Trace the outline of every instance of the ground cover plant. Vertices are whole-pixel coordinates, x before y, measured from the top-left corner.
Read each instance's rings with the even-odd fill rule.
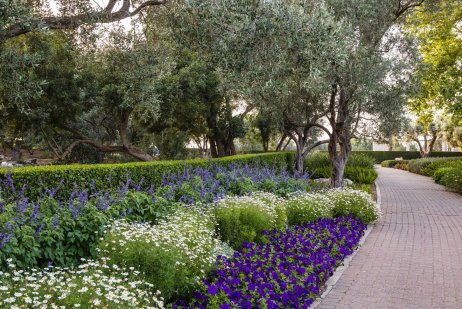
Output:
[[[183,302],[178,302],[175,307],[180,308],[188,307],[195,308],[307,308],[314,300],[319,291],[320,286],[328,279],[344,257],[352,253],[367,226],[353,217],[340,217],[335,219],[325,218],[293,227],[284,231],[273,230],[263,233],[269,239],[266,244],[245,243],[241,249],[234,254],[232,258],[226,257],[219,257],[216,273],[202,283],[202,289],[196,292],[193,300],[189,305]]]
[[[52,308],[78,307],[82,304],[86,308],[164,308],[164,302],[160,293],[153,289],[149,282],[139,280],[137,270],[121,268],[116,265],[108,266],[106,258],[95,261],[91,260],[84,260],[78,267],[72,268],[47,267],[41,270],[33,269],[18,269],[12,261],[8,261],[9,272],[0,272],[0,308]]]

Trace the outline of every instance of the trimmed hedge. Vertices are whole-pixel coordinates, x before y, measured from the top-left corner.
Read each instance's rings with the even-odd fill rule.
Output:
[[[353,151],[352,154],[361,154],[366,155],[375,159],[375,163],[380,163],[386,160],[393,160],[396,158],[402,158],[405,160],[409,160],[416,159],[420,158],[420,153],[417,151]],[[462,157],[462,152],[433,152],[431,157]]]
[[[91,165],[85,164],[23,167],[8,169],[0,169],[0,184],[4,183],[9,172],[15,185],[18,189],[23,186],[27,186],[25,195],[30,198],[38,197],[45,187],[50,189],[59,187],[59,195],[68,196],[77,185],[80,189],[94,187],[98,189],[116,189],[126,182],[128,177],[135,183],[141,183],[148,188],[151,184],[156,187],[160,185],[162,180],[162,175],[182,173],[185,168],[207,167],[212,164],[228,167],[232,164],[243,165],[259,165],[275,167],[279,169],[285,169],[292,166],[294,161],[294,153],[285,152],[241,155],[212,159],[198,159],[174,161],[137,162],[121,164],[95,164]]]
[[[456,162],[461,162],[462,158],[444,158],[425,158],[413,160],[409,161],[409,171],[415,173],[427,176],[432,176],[435,171],[441,168],[449,167],[453,164],[459,164]]]

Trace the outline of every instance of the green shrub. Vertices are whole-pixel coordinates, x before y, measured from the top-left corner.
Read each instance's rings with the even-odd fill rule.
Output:
[[[462,159],[454,158],[446,158],[445,160],[441,160],[429,163],[429,164],[422,168],[421,173],[426,176],[431,176],[438,170],[442,168],[447,168],[454,167],[454,168],[458,167],[462,167]]]
[[[113,218],[125,217],[130,220],[135,221],[146,221],[153,224],[157,224],[161,220],[165,218],[170,214],[174,212],[180,207],[181,203],[177,203],[171,200],[168,200],[160,196],[151,196],[144,192],[128,191],[124,198],[120,202],[110,209]]]
[[[367,184],[373,183],[377,177],[377,173],[374,169],[374,159],[364,154],[360,154],[352,153],[347,163],[345,170],[345,177],[355,182]],[[325,152],[316,152],[309,156],[305,160],[305,168],[312,178],[329,178],[331,173],[330,160],[328,154]]]
[[[385,167],[394,168],[397,164],[401,164],[402,166],[407,165],[409,164],[409,160],[386,160],[381,163],[382,168],[383,167]]]
[[[399,169],[407,171],[409,170],[409,161],[403,161],[405,160],[401,161],[400,161],[396,163],[394,167],[397,169]]]
[[[345,170],[345,178],[347,178],[357,183],[364,184],[370,184],[374,183],[374,182],[378,176],[378,175],[374,168],[368,168],[351,166],[347,166]]]
[[[454,168],[448,167],[444,168],[441,168],[437,170],[434,172],[432,177],[436,183],[442,184],[441,183],[441,181],[444,176],[451,170]]]
[[[127,268],[132,267],[142,273],[142,278],[153,285],[153,290],[159,290],[167,301],[186,298],[196,289],[199,283],[199,278],[203,278],[213,269],[217,255],[225,254],[224,249],[219,240],[215,237],[214,228],[214,223],[210,216],[193,209],[180,209],[158,225],[154,226],[147,224],[137,223],[133,224],[126,221],[115,221],[109,231],[101,242],[99,247],[101,254],[104,258],[109,258],[108,263],[123,266]]]
[[[276,153],[271,153],[240,155],[214,159],[197,159],[181,161],[170,161],[140,162],[121,164],[70,165],[38,166],[14,168],[10,170],[4,169],[0,169],[0,180],[4,181],[7,173],[11,171],[11,176],[17,188],[27,185],[26,196],[33,199],[38,198],[45,188],[53,188],[60,187],[58,197],[67,198],[74,189],[76,184],[80,189],[88,189],[93,184],[98,190],[105,189],[116,189],[127,181],[127,174],[134,183],[138,183],[143,182],[148,185],[160,186],[162,175],[172,173],[181,173],[186,166],[193,167],[205,167],[211,164],[215,164],[227,167],[231,164],[235,164],[242,165],[247,164],[254,165],[259,164],[284,169],[292,166],[293,158],[294,154],[287,152],[278,152]]]
[[[217,231],[222,241],[229,243],[231,247],[237,249],[245,242],[263,242],[267,240],[261,234],[263,231],[272,229],[277,227],[282,228],[285,224],[285,214],[280,201],[275,195],[259,193],[252,196],[236,197],[228,197],[216,203],[213,208],[213,212],[217,222]]]
[[[288,222],[289,225],[301,225],[302,223],[315,221],[316,220],[322,218],[332,217],[333,202],[323,195],[319,194],[314,194],[306,193],[304,194],[295,194],[290,197],[286,202],[286,207]]]
[[[393,160],[396,158],[403,158],[404,160],[408,160],[417,159],[421,157],[420,153],[417,151],[353,151],[352,154],[362,154],[366,155],[375,159],[375,163],[379,164],[380,163],[386,160]],[[458,152],[433,152],[430,157],[458,157],[462,156],[462,153]]]
[[[414,173],[421,174],[427,176],[431,176],[438,169],[444,167],[449,167],[453,164],[458,164],[462,159],[460,158],[446,158],[440,157],[442,158],[425,158],[413,160],[409,161],[409,171]]]
[[[335,217],[352,215],[366,224],[376,221],[380,216],[380,211],[375,203],[371,199],[370,195],[362,191],[353,190],[346,188],[341,189],[335,189],[326,191],[326,196],[331,199],[332,203],[334,204],[333,213]]]
[[[363,153],[357,153],[353,152],[350,156],[348,160],[347,166],[355,167],[359,167],[373,169],[374,167],[375,162],[374,158],[370,156]]]
[[[441,173],[442,175],[437,177],[442,177],[439,179],[439,183],[451,189],[460,193],[462,193],[462,168],[458,167],[460,168],[446,168],[438,171],[437,173]]]
[[[381,166],[383,167],[387,167],[389,168],[394,167],[396,160],[385,160],[381,162]]]

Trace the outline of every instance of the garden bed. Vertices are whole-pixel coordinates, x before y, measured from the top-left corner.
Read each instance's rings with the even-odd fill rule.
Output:
[[[29,200],[21,189],[16,188],[11,177],[2,183],[0,217],[0,306],[28,306],[44,304],[64,306],[85,303],[97,308],[194,307],[226,308],[239,305],[243,308],[266,306],[270,308],[298,306],[303,308],[309,305],[320,292],[325,282],[345,257],[353,252],[367,225],[381,214],[367,193],[351,189],[327,190],[311,186],[307,174],[295,177],[283,169],[259,166],[234,166],[226,167],[185,169],[179,174],[166,174],[157,188],[128,180],[117,189],[98,190],[89,185],[90,189],[75,189],[67,199],[59,199],[58,188],[42,190],[36,200]]]

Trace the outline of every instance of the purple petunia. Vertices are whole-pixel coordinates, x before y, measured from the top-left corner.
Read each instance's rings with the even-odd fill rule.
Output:
[[[220,256],[217,260],[218,267],[215,277],[203,283],[208,294],[196,292],[193,304],[190,308],[198,308],[207,307],[214,298],[214,304],[225,295],[227,299],[219,308],[258,308],[262,307],[273,308],[308,308],[320,291],[320,287],[332,274],[335,269],[346,256],[352,253],[367,226],[352,217],[342,217],[333,219],[329,218],[320,219],[315,222],[297,226],[285,231],[270,231],[264,232],[270,242],[263,244],[244,243],[241,249],[230,258]]]

